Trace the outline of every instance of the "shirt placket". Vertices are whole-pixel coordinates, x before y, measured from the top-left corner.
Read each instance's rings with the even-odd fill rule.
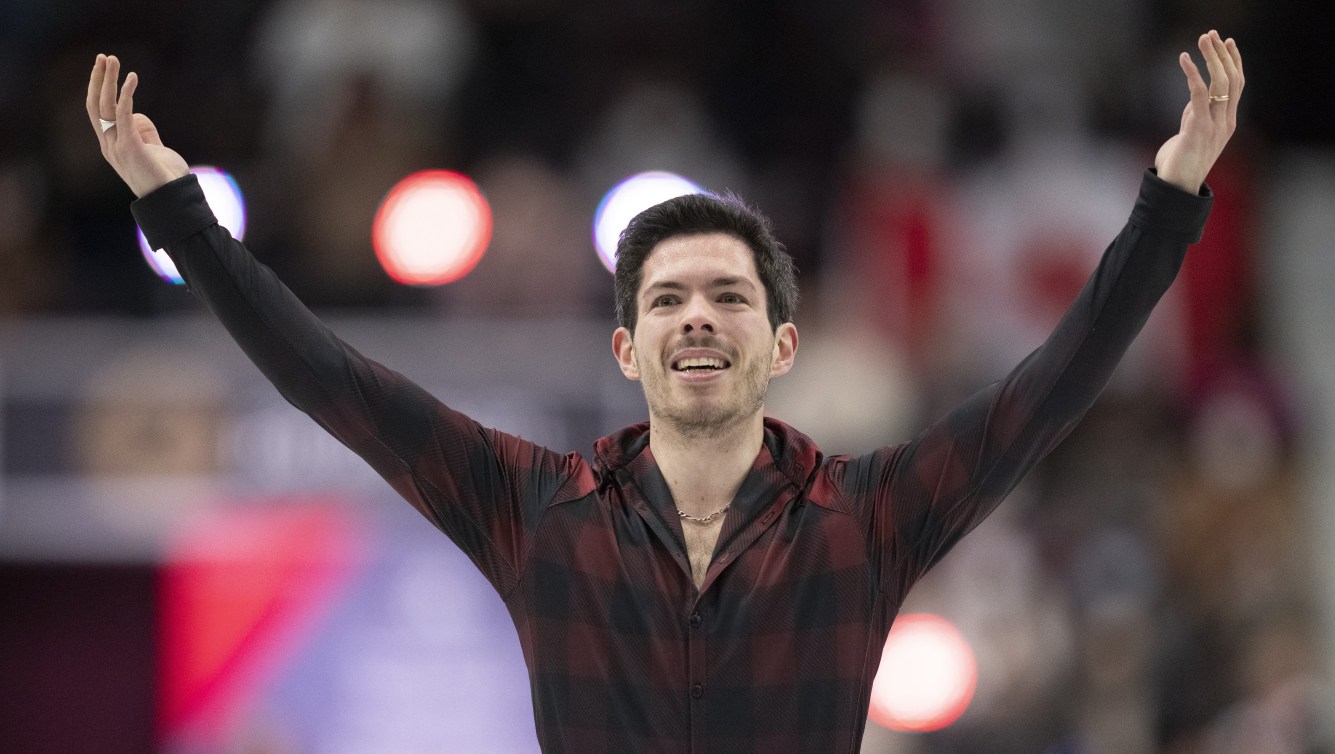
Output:
[[[683,617],[686,623],[687,676],[685,692],[688,698],[690,752],[700,754],[709,750],[708,693],[709,625],[714,611],[711,607],[716,592],[710,588],[720,574],[766,529],[776,520],[778,514],[794,495],[793,488],[783,489],[775,484],[787,481],[773,469],[770,451],[766,448],[759,454],[752,474],[746,479],[733,502],[733,514],[750,513],[733,529],[726,524],[719,545],[700,590],[695,589],[679,522],[674,518],[666,520],[657,514],[652,500],[660,500],[663,505],[671,504],[671,495],[647,448],[623,473],[621,481],[629,502],[665,546],[680,570],[689,594]],[[756,511],[756,501],[768,499],[761,511]]]
[[[697,596],[687,615],[688,686],[690,717],[690,737],[692,754],[701,754],[708,749],[707,743],[709,738],[706,697],[709,691],[706,662],[708,654],[708,634],[705,628],[708,622],[707,609],[707,600]]]
[[[690,696],[690,737],[692,754],[702,754],[709,750],[708,696],[710,692],[707,659],[709,655],[709,626],[716,610],[713,606],[719,591],[712,586],[722,572],[776,520],[779,514],[793,499],[794,491],[790,489],[781,492],[759,517],[751,520],[741,529],[728,538],[723,549],[717,553],[703,584],[703,591],[696,594],[693,604],[689,605],[687,613],[688,692]],[[725,640],[746,640],[739,637],[729,637]]]

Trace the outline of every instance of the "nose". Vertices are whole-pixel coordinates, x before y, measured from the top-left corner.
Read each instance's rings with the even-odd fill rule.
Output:
[[[697,331],[701,331],[713,334],[715,330],[714,318],[712,310],[707,303],[697,296],[690,299],[684,309],[681,324],[683,334],[689,334]]]

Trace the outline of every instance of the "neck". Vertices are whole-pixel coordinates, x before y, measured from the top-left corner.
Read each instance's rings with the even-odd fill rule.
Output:
[[[688,514],[703,517],[731,503],[738,489],[753,465],[763,441],[763,415],[758,411],[753,417],[721,432],[705,437],[681,434],[667,422],[650,420],[650,442],[654,458],[668,485],[678,508]]]

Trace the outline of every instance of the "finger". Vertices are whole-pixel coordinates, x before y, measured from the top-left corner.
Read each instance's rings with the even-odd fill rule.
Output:
[[[121,88],[120,94],[117,102],[115,118],[118,124],[118,128],[133,128],[133,94],[137,87],[138,78],[136,72],[130,72]]]
[[[133,130],[144,143],[162,146],[162,142],[156,127],[148,117],[141,113],[133,113],[132,117]]]
[[[1208,88],[1197,66],[1188,53],[1184,52],[1179,55],[1179,64],[1186,77],[1190,96],[1190,101],[1183,116],[1184,126],[1187,117],[1193,111],[1204,113],[1208,112]]]
[[[1233,62],[1238,75],[1238,85],[1240,90],[1242,86],[1244,78],[1243,66],[1241,54],[1236,42],[1233,38],[1229,38],[1225,43]]]
[[[1233,128],[1238,127],[1238,101],[1242,99],[1243,89],[1242,55],[1238,54],[1238,43],[1231,38],[1219,44],[1224,48],[1223,56],[1224,66],[1228,72],[1228,127]]]
[[[1226,60],[1229,67],[1230,83],[1229,93],[1230,97],[1228,105],[1228,122],[1231,127],[1235,127],[1240,98],[1245,81],[1241,66],[1241,57],[1234,39],[1230,38],[1223,43],[1225,50]]]
[[[98,117],[104,119],[113,120],[115,116],[115,90],[118,82],[119,72],[119,62],[115,56],[109,56],[106,62],[106,68],[99,94]]]
[[[86,100],[86,108],[90,121],[98,135],[101,136],[101,130],[98,123],[98,97],[102,85],[102,81],[105,76],[105,69],[106,57],[98,53],[90,77]]]
[[[1212,38],[1213,32],[1200,36],[1199,47],[1205,60],[1209,77],[1209,94],[1215,96],[1228,94],[1228,80]]]
[[[1224,75],[1227,79],[1228,85],[1225,91],[1226,101],[1222,103],[1226,123],[1231,129],[1235,123],[1237,88],[1237,76],[1232,55],[1228,51],[1227,46],[1216,30],[1210,32],[1211,43],[1219,59]]]
[[[1236,75],[1236,71],[1233,57],[1229,52],[1226,44],[1223,39],[1219,36],[1217,31],[1210,31],[1212,45],[1219,58],[1224,74],[1229,79],[1229,89],[1228,94],[1233,94],[1232,90]]]

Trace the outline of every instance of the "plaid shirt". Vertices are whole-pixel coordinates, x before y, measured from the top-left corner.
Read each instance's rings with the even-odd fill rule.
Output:
[[[518,632],[531,680],[538,738],[548,752],[857,752],[886,632],[911,586],[998,503],[1074,426],[1096,397],[1201,232],[1211,199],[1181,192],[1147,173],[1130,220],[1051,337],[1003,380],[979,392],[911,441],[858,456],[824,457],[807,436],[767,419],[763,446],[727,515],[702,587],[695,587],[675,506],[649,446],[647,424],[631,427],[597,442],[592,464],[576,454],[562,455],[477,423],[444,405],[404,377],[364,357],[333,335],[263,266],[217,225],[193,176],[181,179],[134,203],[134,214],[153,245],[167,249],[187,281],[284,396],[371,464],[396,490],[467,553],[504,599]]]

